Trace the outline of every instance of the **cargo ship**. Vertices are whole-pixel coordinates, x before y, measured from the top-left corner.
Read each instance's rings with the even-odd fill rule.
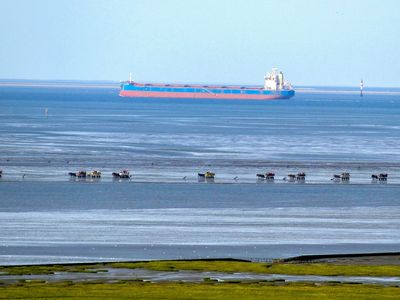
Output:
[[[129,80],[121,83],[121,89],[119,95],[123,97],[148,98],[177,98],[214,99],[259,100],[288,99],[294,96],[295,92],[290,83],[284,80],[283,73],[278,71],[278,69],[274,68],[264,78],[264,86],[253,86],[213,85],[170,84],[140,83],[134,82],[130,76]]]

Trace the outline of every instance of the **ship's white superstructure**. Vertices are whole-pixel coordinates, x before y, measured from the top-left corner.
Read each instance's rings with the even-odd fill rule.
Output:
[[[278,69],[273,67],[271,73],[266,73],[268,74],[264,77],[265,81],[264,85],[264,89],[269,90],[277,91],[278,90],[290,90],[292,89],[291,85],[288,81],[284,81],[284,77],[282,72],[278,71]]]

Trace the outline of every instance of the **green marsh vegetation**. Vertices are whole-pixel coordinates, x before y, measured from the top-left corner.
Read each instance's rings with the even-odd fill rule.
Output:
[[[273,274],[302,275],[351,276],[400,276],[400,265],[381,265],[377,266],[359,265],[343,265],[323,264],[309,263],[311,264],[275,263],[260,263],[236,261],[216,261],[198,260],[196,261],[160,261],[138,262],[116,263],[111,263],[110,266],[117,268],[143,268],[152,270],[165,271],[191,270],[204,271],[229,272],[227,273],[242,272]]]
[[[175,271],[184,270],[225,272],[230,273],[238,272],[272,274],[303,275],[351,276],[400,276],[400,265],[345,265],[327,264],[311,263],[307,264],[303,263],[299,264],[287,263],[260,263],[239,261],[221,260],[183,260],[181,261],[159,261],[137,262],[102,263],[88,264],[43,265],[25,266],[6,266],[0,267],[0,274],[18,275],[39,274],[53,274],[57,272],[76,272],[87,273],[106,272],[107,268],[127,268],[131,269],[140,268],[159,271]]]
[[[0,267],[0,299],[92,299],[238,299],[373,299],[400,299],[400,287],[365,284],[356,284],[335,282],[319,283],[288,283],[283,280],[261,281],[244,281],[236,280],[221,282],[205,277],[202,283],[174,282],[144,282],[140,279],[124,280],[114,280],[106,278],[94,281],[67,281],[50,283],[43,280],[20,280],[16,283],[1,283],[1,275],[54,274],[58,272],[74,272],[83,273],[106,272],[110,268],[141,268],[160,271],[175,271],[184,270],[226,272],[230,273],[237,272],[272,274],[305,275],[383,276],[400,276],[400,265],[380,265],[376,266],[362,265],[307,264],[279,263],[254,263],[241,261],[209,260],[187,261],[159,261],[80,264],[50,265],[22,266],[6,266]]]
[[[58,272],[64,272],[85,273],[95,273],[103,271],[107,271],[100,269],[100,265],[94,264],[83,265],[77,264],[69,264],[61,265],[55,264],[57,265],[42,265],[10,266],[0,266],[0,281],[1,279],[1,275],[17,275],[50,274],[54,274]],[[99,269],[94,271],[93,268]]]
[[[24,282],[0,287],[0,299],[71,299],[75,300],[88,299],[230,299],[317,299],[398,299],[400,295],[400,287],[387,287],[374,285],[354,284],[317,284],[309,283],[253,282],[245,283],[241,282],[221,283],[210,282],[198,283],[155,283],[132,281],[109,283],[95,281],[75,283],[69,282],[50,283],[36,282]]]

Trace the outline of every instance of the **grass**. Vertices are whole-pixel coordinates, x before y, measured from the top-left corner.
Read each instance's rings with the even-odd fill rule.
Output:
[[[244,300],[249,299],[400,299],[400,287],[387,287],[372,285],[333,284],[317,285],[309,283],[293,283],[287,284],[268,282],[238,283],[218,283],[210,282],[198,284],[192,283],[157,283],[135,282],[103,283],[99,282],[83,283],[62,282],[58,283],[29,282],[0,287],[0,299],[41,299],[52,300],[69,299],[73,300],[92,299],[195,299],[240,299]]]
[[[37,299],[56,300],[67,299],[75,300],[86,299],[218,299],[360,299],[400,299],[400,287],[362,284],[347,284],[335,282],[325,283],[287,283],[281,280],[269,281],[257,281],[241,282],[237,280],[220,283],[205,277],[203,283],[194,283],[172,282],[156,283],[144,282],[140,280],[124,280],[113,283],[104,281],[76,282],[69,281],[49,283],[42,280],[20,281],[14,284],[2,284],[0,275],[0,299]],[[8,266],[0,267],[0,273],[17,275],[28,274],[53,274],[57,272],[106,272],[108,268],[141,268],[164,271],[193,270],[202,271],[263,273],[267,274],[322,275],[371,276],[400,276],[400,266],[365,266],[321,264],[263,263],[253,263],[238,261],[215,261],[200,260],[196,261],[162,261],[107,263],[63,265],[23,266]]]
[[[95,271],[92,269],[103,266],[105,265],[87,265],[73,264],[69,265],[68,263],[64,265],[36,265],[28,266],[30,265],[24,266],[0,266],[0,280],[1,278],[1,274],[8,275],[21,275],[44,274],[53,274],[57,272],[69,272],[90,273],[105,272],[106,270],[99,269]]]
[[[81,272],[85,273],[104,272],[106,268],[143,268],[152,270],[163,271],[194,270],[197,271],[211,271],[232,273],[241,272],[272,274],[305,275],[354,276],[400,276],[400,266],[396,265],[380,265],[376,266],[358,265],[309,264],[275,263],[256,263],[237,261],[218,261],[196,260],[192,261],[160,261],[138,262],[102,263],[93,264],[57,265],[31,266],[6,266],[0,267],[0,273],[14,275],[39,274],[53,274],[56,272]]]
[[[197,261],[158,261],[142,262],[120,263],[111,263],[110,266],[117,268],[143,268],[152,270],[167,271],[189,270],[206,271],[226,272],[230,273],[241,272],[272,274],[303,275],[351,276],[400,276],[400,266],[396,265],[381,265],[377,266],[355,265],[311,264],[274,263],[255,263],[236,261],[211,261],[199,260]]]

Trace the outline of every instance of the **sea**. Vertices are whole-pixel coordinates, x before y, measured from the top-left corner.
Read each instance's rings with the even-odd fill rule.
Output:
[[[294,98],[287,100],[260,101],[180,99],[138,99],[118,97],[119,85],[111,82],[20,81],[0,80],[0,168],[3,172],[0,183],[0,265],[34,264],[79,262],[209,258],[233,258],[260,261],[311,254],[391,252],[400,250],[400,88],[366,88],[362,98],[357,88],[333,87],[298,87]],[[88,180],[70,178],[68,172],[101,170],[102,179]],[[131,179],[117,180],[110,174],[128,169],[132,175]],[[288,174],[306,173],[305,181],[290,182]],[[333,174],[350,173],[350,181],[332,180]],[[255,175],[275,172],[275,181],[261,180]],[[208,171],[215,172],[215,180],[203,180],[197,175]],[[373,181],[371,174],[388,174],[388,181]]]

